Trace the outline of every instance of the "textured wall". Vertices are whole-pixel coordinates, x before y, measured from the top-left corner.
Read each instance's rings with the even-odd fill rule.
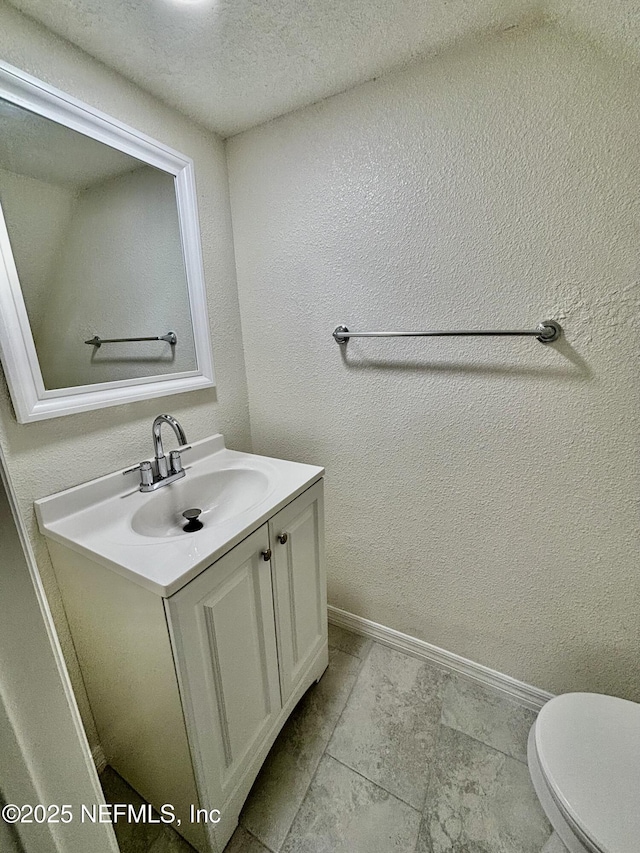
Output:
[[[325,465],[330,602],[552,691],[598,689],[640,699],[638,456],[638,237],[640,222],[640,87],[637,75],[550,27],[487,38],[276,120],[227,141],[236,258],[255,451]],[[562,321],[567,337],[546,347],[530,339],[353,340],[344,353],[330,338],[338,322],[355,328],[530,327],[547,316]]]
[[[549,0],[547,12],[565,28],[583,35],[618,61],[622,57],[637,67],[640,66],[640,16],[637,0],[561,0]]]
[[[14,259],[22,285],[23,293],[32,331],[37,339],[41,321],[46,315],[46,301],[50,291],[51,273],[57,263],[61,246],[73,213],[77,193],[72,188],[55,185],[33,177],[0,168],[0,214],[4,219],[10,240]],[[39,248],[34,251],[34,244]]]
[[[91,721],[81,691],[81,680],[73,659],[73,651],[44,540],[37,534],[32,500],[148,457],[152,453],[151,424],[154,416],[164,410],[177,416],[191,441],[221,430],[232,448],[251,449],[245,373],[239,322],[223,143],[211,134],[164,106],[94,60],[20,15],[5,3],[0,3],[0,56],[4,60],[93,105],[187,155],[194,158],[214,360],[219,381],[215,389],[119,406],[25,425],[16,424],[4,379],[0,388],[0,440],[31,536],[85,720]]]

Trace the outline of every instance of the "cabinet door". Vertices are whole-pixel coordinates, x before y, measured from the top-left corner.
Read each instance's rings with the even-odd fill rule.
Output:
[[[269,523],[270,540],[272,544],[272,565],[282,700],[284,704],[327,638],[326,577],[324,555],[324,529],[323,484],[321,480],[275,515]]]
[[[261,555],[269,546],[267,525],[262,526],[168,600],[169,619],[193,756],[203,796],[203,805],[222,810],[281,710],[270,566]]]

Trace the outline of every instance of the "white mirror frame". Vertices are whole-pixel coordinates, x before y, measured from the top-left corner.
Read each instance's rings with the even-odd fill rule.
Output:
[[[45,388],[3,214],[0,208],[0,353],[18,422],[23,423],[215,386],[211,350],[198,218],[193,164],[192,160],[68,95],[5,63],[0,61],[0,97],[123,152],[174,176],[195,347],[197,370],[51,390]]]

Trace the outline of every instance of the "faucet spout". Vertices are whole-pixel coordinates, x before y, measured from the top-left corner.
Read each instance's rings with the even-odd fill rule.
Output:
[[[160,414],[154,420],[152,429],[156,464],[158,478],[166,478],[168,475],[168,469],[163,447],[161,432],[162,425],[166,423],[171,426],[176,436],[180,446],[187,445],[187,439],[184,430],[176,418],[167,414]]]

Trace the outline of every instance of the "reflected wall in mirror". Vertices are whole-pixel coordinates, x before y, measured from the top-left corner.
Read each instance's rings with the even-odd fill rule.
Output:
[[[212,385],[213,381],[191,161],[11,68],[0,64],[0,247],[4,264],[0,264],[0,339],[4,366],[20,422]],[[172,331],[176,343],[160,340],[86,344],[91,340],[166,336]]]

